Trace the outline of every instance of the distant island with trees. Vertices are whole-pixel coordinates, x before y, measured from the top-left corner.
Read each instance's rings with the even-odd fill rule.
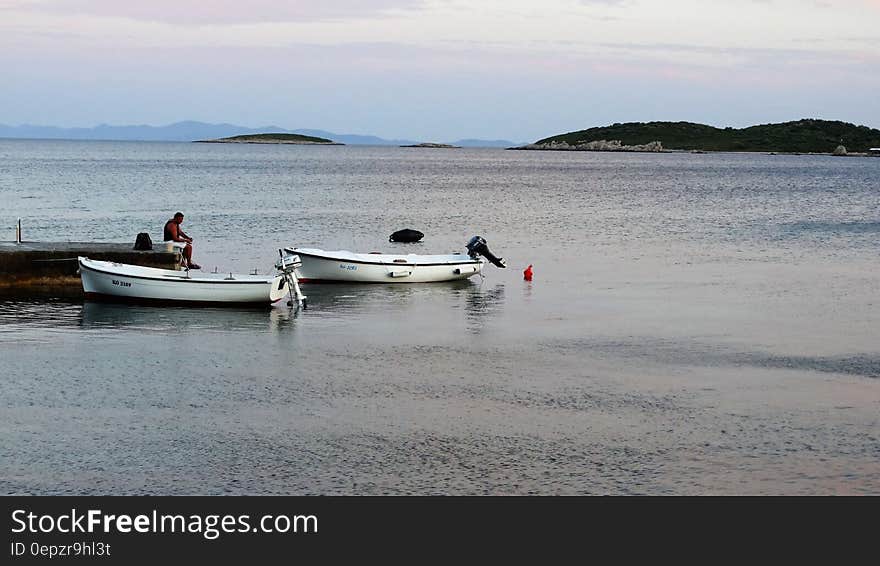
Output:
[[[254,134],[240,135],[210,140],[199,140],[194,143],[241,143],[264,144],[287,144],[310,145],[345,145],[325,138],[297,134],[281,133],[262,133],[260,134]]]
[[[780,124],[766,124],[737,129],[729,127],[723,128],[688,122],[646,122],[620,123],[561,134],[542,139],[532,144],[510,149],[610,151],[683,151],[760,152],[783,153],[868,154],[873,149],[880,148],[880,130],[844,122],[812,119],[804,119]]]

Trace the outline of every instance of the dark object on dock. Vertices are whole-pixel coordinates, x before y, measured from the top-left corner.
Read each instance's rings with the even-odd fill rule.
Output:
[[[147,251],[153,249],[152,241],[148,233],[139,233],[136,238],[136,241],[134,245],[134,250],[143,251]]]
[[[419,231],[411,229],[403,229],[395,232],[389,237],[389,241],[394,242],[399,242],[410,243],[417,242],[423,238],[424,234]]]
[[[70,242],[0,242],[0,296],[37,297],[82,297],[83,291],[78,269],[77,256],[86,256],[94,259],[169,269],[179,269],[181,254],[172,250],[165,251],[162,247],[148,251],[134,251],[130,243]]]

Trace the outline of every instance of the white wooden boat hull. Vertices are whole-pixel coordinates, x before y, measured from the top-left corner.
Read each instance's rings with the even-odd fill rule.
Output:
[[[484,265],[483,259],[475,259],[465,254],[435,255],[395,254],[361,254],[344,251],[330,251],[302,248],[286,248],[286,252],[298,254],[303,264],[297,271],[300,282],[398,283],[418,283],[452,281],[466,279],[481,272]]]
[[[229,274],[196,274],[190,272],[160,269],[79,258],[80,271],[85,297],[93,299],[107,299],[137,302],[182,303],[213,305],[268,305],[282,299],[288,292],[287,286],[282,277],[235,275],[233,279],[228,279]]]

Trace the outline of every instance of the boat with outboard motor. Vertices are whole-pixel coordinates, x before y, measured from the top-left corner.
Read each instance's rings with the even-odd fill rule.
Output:
[[[309,248],[284,248],[285,253],[298,255],[303,265],[296,270],[300,282],[396,283],[414,283],[450,281],[466,279],[481,272],[487,261],[501,268],[506,267],[504,260],[493,255],[489,250],[484,239],[475,235],[467,244],[467,253],[458,254],[436,255],[370,253],[356,253],[343,250],[331,251]]]
[[[240,275],[221,273],[200,273],[196,275],[190,270],[178,271],[96,260],[81,256],[78,259],[84,294],[87,299],[148,303],[194,304],[204,306],[270,305],[279,301],[286,295],[292,296],[287,305],[297,304],[305,307],[306,297],[301,293],[295,271],[301,264],[297,255],[281,253],[279,249],[280,259],[275,262],[276,273],[272,276]]]

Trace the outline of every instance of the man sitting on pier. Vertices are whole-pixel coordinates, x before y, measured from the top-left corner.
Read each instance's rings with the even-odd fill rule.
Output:
[[[164,242],[185,242],[186,246],[183,248],[182,253],[184,260],[184,266],[190,269],[202,269],[198,264],[193,263],[192,258],[192,245],[193,239],[186,234],[180,227],[184,217],[183,212],[176,212],[172,219],[168,220],[164,227]]]

